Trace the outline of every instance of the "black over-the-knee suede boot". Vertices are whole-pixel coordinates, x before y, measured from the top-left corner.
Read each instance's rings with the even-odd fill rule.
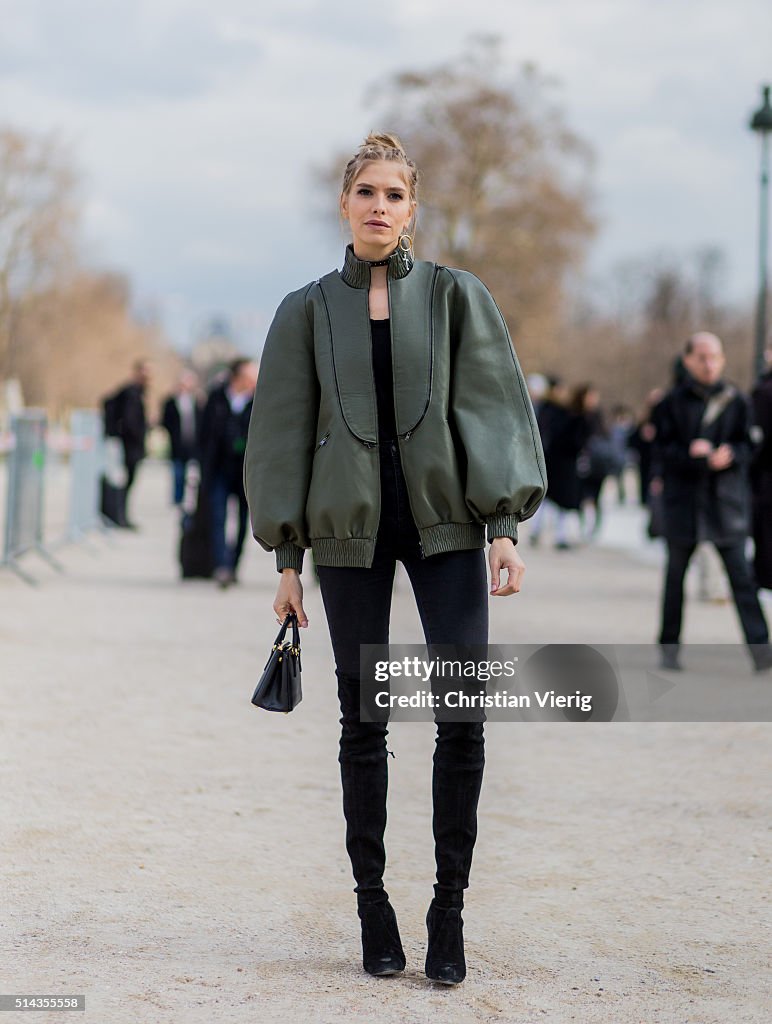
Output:
[[[361,923],[363,966],[368,973],[375,975],[393,974],[404,969],[405,960],[395,914],[383,884],[386,857],[384,839],[387,816],[388,771],[386,742],[387,728],[385,723],[359,722],[359,681],[339,675],[339,688],[343,710],[339,757],[346,828],[346,846],[356,883],[358,913]]]
[[[427,914],[428,945],[425,969],[428,978],[448,984],[457,984],[465,978],[466,970],[463,937],[463,919],[464,891],[468,886],[474,847],[477,835],[477,810],[484,772],[484,722],[438,722],[433,767],[433,825],[437,871],[435,894]]]

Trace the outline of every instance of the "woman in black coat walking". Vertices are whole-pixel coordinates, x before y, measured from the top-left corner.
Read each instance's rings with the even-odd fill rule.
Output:
[[[647,396],[642,413],[635,427],[630,434],[629,447],[635,451],[637,456],[639,483],[639,505],[646,506],[649,502],[649,492],[651,481],[655,474],[652,459],[653,446],[656,432],[652,419],[653,410],[666,394],[662,388],[651,389]]]
[[[565,550],[571,547],[567,532],[567,513],[580,511],[582,493],[577,460],[589,434],[590,424],[585,407],[584,392],[576,391],[570,394],[559,378],[550,378],[550,387],[544,400],[540,406],[537,418],[543,445],[549,485],[547,499],[530,532],[530,544],[537,544],[549,509],[555,513],[555,548]]]
[[[600,404],[600,392],[590,384],[584,384],[575,390],[571,405],[575,412],[577,434],[585,433],[585,442],[577,460],[580,494],[579,516],[584,540],[591,541],[597,539],[602,525],[602,508],[600,497],[604,482],[609,475],[615,475],[620,468],[620,462],[610,428]],[[587,508],[592,508],[592,524],[587,523]]]

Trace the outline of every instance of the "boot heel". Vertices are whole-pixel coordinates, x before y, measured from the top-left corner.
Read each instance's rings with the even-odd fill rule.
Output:
[[[400,937],[395,913],[389,901],[359,906],[357,911],[361,922],[363,961],[364,970],[374,976],[385,976],[399,973],[405,969],[406,961]]]
[[[463,936],[463,921],[460,908],[456,907],[448,908],[436,906],[434,899],[429,908],[426,919],[428,934],[428,943],[424,974],[431,980],[448,985],[458,984],[464,980],[466,973]]]

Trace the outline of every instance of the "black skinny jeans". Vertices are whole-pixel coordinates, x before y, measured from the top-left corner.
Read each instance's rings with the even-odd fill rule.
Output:
[[[387,899],[383,883],[386,857],[384,843],[388,780],[386,722],[360,722],[360,643],[389,643],[389,620],[396,561],[402,561],[411,581],[427,645],[461,643],[485,645],[488,641],[488,604],[486,563],[484,549],[454,551],[421,558],[418,532],[412,517],[398,447],[395,441],[380,447],[381,513],[373,564],[370,568],[318,566],[319,580],[333,647],[341,712],[340,762],[347,851],[351,861],[359,904]],[[437,882],[434,888],[439,902],[449,906],[463,906],[463,890],[468,887],[473,850],[477,834],[477,810],[484,769],[483,722],[437,722],[432,776],[433,820]]]

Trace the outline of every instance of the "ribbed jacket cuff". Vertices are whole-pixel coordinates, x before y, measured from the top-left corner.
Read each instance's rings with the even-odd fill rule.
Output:
[[[519,516],[512,514],[504,514],[502,515],[495,515],[485,519],[487,535],[487,540],[490,544],[496,537],[510,537],[516,545],[518,538],[518,528]]]
[[[301,574],[304,554],[304,549],[294,544],[293,542],[287,541],[275,548],[276,562],[277,571],[281,573],[284,568],[296,569]]]

